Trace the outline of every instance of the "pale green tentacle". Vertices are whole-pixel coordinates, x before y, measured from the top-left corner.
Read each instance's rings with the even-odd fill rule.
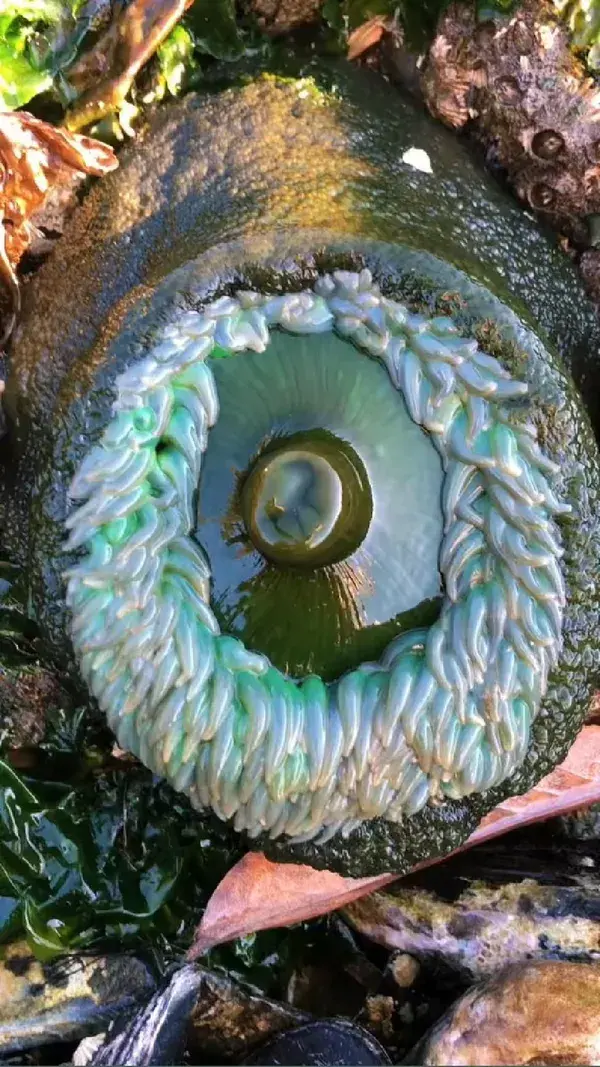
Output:
[[[548,483],[558,468],[538,448],[534,427],[516,416],[514,403],[528,391],[446,317],[426,318],[383,296],[367,271],[322,276],[313,290],[274,297],[247,291],[217,300],[200,312],[187,312],[166,328],[156,347],[117,379],[113,420],[80,466],[71,488],[72,498],[83,502],[68,516],[68,551],[85,545],[87,554],[66,573],[72,637],[82,674],[121,743],[201,808],[210,808],[240,830],[306,839],[321,833],[321,840],[377,815],[396,822],[432,801],[484,791],[511,775],[525,757],[531,728],[560,649],[564,591],[557,515],[567,511]],[[315,676],[296,682],[219,629],[209,603],[210,564],[192,537],[193,503],[210,428],[219,416],[214,378],[206,360],[216,345],[233,352],[266,349],[272,327],[303,334],[334,330],[385,365],[394,386],[402,392],[412,418],[430,434],[444,465],[443,509],[446,526],[439,556],[446,596],[439,620],[427,631],[414,631],[393,641],[378,664],[364,664],[328,686]]]

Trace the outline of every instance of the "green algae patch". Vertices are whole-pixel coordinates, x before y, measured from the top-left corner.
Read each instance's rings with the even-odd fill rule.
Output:
[[[186,949],[199,915],[213,888],[237,856],[213,832],[211,842],[193,831],[184,797],[173,804],[172,794],[140,767],[108,758],[91,740],[79,715],[79,729],[49,730],[38,768],[22,775],[0,760],[0,779],[3,799],[0,808],[0,851],[3,859],[0,886],[0,936],[4,942],[24,935],[38,958],[46,959],[82,948],[111,945],[155,952],[157,961],[166,962]]]
[[[596,445],[575,381],[590,394],[598,326],[569,265],[476,168],[457,142],[377,81],[333,67],[308,91],[305,83],[266,77],[216,97],[191,99],[159,116],[141,145],[123,154],[121,169],[89,195],[66,241],[31,286],[31,307],[12,350],[6,401],[18,466],[6,526],[8,548],[28,570],[31,596],[50,652],[97,694],[122,745],[191,795],[196,807],[212,806],[225,820],[245,806],[231,833],[244,830],[272,856],[359,874],[398,870],[458,846],[498,800],[529,787],[562,758],[583,719],[596,667],[598,533],[595,512],[598,478]],[[171,703],[146,732],[123,716],[118,678],[108,713],[110,677],[99,679],[83,645],[71,644],[71,614],[66,605],[64,575],[78,573],[89,528],[75,517],[69,492],[93,448],[101,448],[110,423],[112,402],[143,385],[143,360],[178,343],[180,319],[202,335],[207,305],[213,313],[216,346],[243,361],[260,332],[260,300],[303,300],[340,271],[345,278],[369,276],[390,313],[406,315],[409,348],[431,313],[443,336],[443,307],[457,344],[501,379],[524,383],[527,397],[507,420],[501,439],[509,443],[526,417],[556,475],[557,527],[565,553],[554,580],[566,583],[561,652],[538,682],[532,665],[532,694],[544,675],[526,754],[512,741],[479,769],[465,764],[465,777],[452,787],[442,764],[455,750],[424,715],[418,734],[398,736],[398,760],[404,743],[414,782],[396,806],[370,783],[359,808],[344,808],[355,787],[347,769],[334,780],[343,836],[301,843],[290,841],[304,825],[319,829],[299,807],[291,819],[284,790],[306,790],[309,756],[293,761],[270,793],[269,777],[287,743],[272,704],[273,728],[261,735],[252,709],[231,741],[214,741],[225,705],[213,700],[206,722],[199,710],[176,735],[183,704],[167,652],[161,675],[149,680],[157,704],[166,693]],[[339,426],[325,425],[290,345],[290,424],[276,427],[260,424],[245,456],[214,455],[214,483],[220,460],[244,479],[271,436],[320,431],[338,434],[360,454],[366,446],[346,432],[341,403]],[[271,640],[280,615],[276,582],[262,600],[245,589],[260,625],[237,631],[250,646],[243,654],[228,639],[225,669],[261,673],[268,654],[297,677],[315,668],[304,648],[285,658],[290,639],[280,632],[278,653]],[[267,767],[264,790],[245,801],[235,754],[255,737]],[[344,697],[341,742],[329,740],[332,767],[348,757],[369,762],[360,714],[355,733]],[[345,293],[336,293],[336,330],[378,360],[388,351],[347,323],[358,321]],[[303,538],[332,507],[331,488],[292,491],[284,498],[304,507]],[[209,454],[219,423],[206,438],[179,414],[176,446],[194,465],[196,452]],[[186,548],[188,573],[200,595],[211,580],[221,589],[221,618],[226,621],[228,566],[213,577]],[[435,598],[435,584],[419,590],[416,604],[391,604],[392,636],[402,640],[415,624],[399,616]],[[340,659],[317,664],[323,672],[359,668],[364,655],[338,626]],[[218,543],[221,524],[233,545],[241,523],[230,512],[213,526]],[[378,391],[364,384],[364,426],[373,433],[383,402],[371,414],[366,402]],[[161,444],[162,462],[180,493],[188,474],[175,474]],[[285,507],[265,500],[269,520],[282,514],[298,543]],[[120,455],[124,480],[114,492],[131,491],[127,453]],[[435,788],[429,761],[433,750],[443,752]],[[294,705],[294,688],[287,681],[276,699]],[[68,281],[77,271],[78,305],[69,300]],[[393,483],[395,448],[382,449]],[[315,627],[315,615],[305,611],[296,629]],[[434,689],[423,681],[419,692],[425,708]],[[429,167],[414,167],[415,149],[427,155]],[[202,513],[194,535],[204,550]],[[70,609],[84,610],[73,587]],[[488,417],[476,403],[472,424]],[[68,523],[72,531],[71,552],[64,553]],[[320,622],[323,645],[335,645]],[[436,388],[451,387],[439,370]],[[285,396],[285,371],[275,376]],[[100,627],[85,640],[103,641]],[[524,660],[532,651],[527,642],[519,647]],[[189,415],[193,400],[179,398]],[[404,400],[414,396],[403,379]],[[309,730],[306,745],[322,736]],[[226,377],[227,360],[214,373]],[[562,500],[572,513],[559,515]],[[272,841],[261,829],[279,832]]]

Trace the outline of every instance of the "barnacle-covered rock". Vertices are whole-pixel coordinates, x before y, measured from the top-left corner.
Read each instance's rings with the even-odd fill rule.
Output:
[[[64,242],[30,288],[30,307],[14,343],[6,392],[14,462],[6,528],[8,547],[28,569],[31,601],[53,655],[70,665],[106,715],[121,745],[274,857],[301,860],[357,875],[401,869],[458,845],[499,799],[527,788],[561,759],[582,722],[596,661],[598,456],[587,416],[565,365],[578,383],[592,374],[598,326],[568,263],[471,162],[451,137],[371,77],[334,68],[299,80],[267,76],[216,97],[192,98],[160,115],[114,175],[90,194]]]
[[[569,29],[546,0],[524,0],[509,18],[479,22],[474,4],[452,3],[441,17],[422,78],[423,94],[432,113],[456,129],[466,126],[483,142],[495,164],[505,172],[520,199],[543,220],[584,245],[590,240],[589,217],[600,212],[600,146],[597,121],[600,90],[580,59],[573,54]]]

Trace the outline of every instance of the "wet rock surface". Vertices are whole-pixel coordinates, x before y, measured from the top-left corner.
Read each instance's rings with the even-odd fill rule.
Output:
[[[46,1045],[79,1040],[87,1034],[95,1033],[118,1015],[128,1011],[151,993],[155,983],[146,965],[133,957],[113,955],[72,958],[45,965],[34,957],[25,942],[17,942],[6,949],[0,969],[0,1056]]]
[[[421,959],[445,964],[469,980],[477,980],[492,974],[506,961],[550,958],[600,960],[600,896],[569,887],[539,886],[532,878],[498,888],[482,882],[472,884],[453,903],[447,903],[432,893],[418,888],[376,893],[347,907],[344,913],[356,929],[380,944],[408,952]]]
[[[281,35],[307,26],[316,21],[324,0],[245,0],[241,7],[255,17],[261,29],[274,36]]]
[[[419,963],[428,976],[440,967],[456,981],[467,984],[492,976],[506,965],[531,960],[600,961],[600,894],[597,881],[598,843],[587,824],[588,836],[578,840],[572,833],[571,821],[560,820],[513,835],[449,860],[442,869],[423,872],[348,905],[342,913],[355,931],[403,957]],[[388,968],[393,971],[393,956]]]
[[[190,1053],[235,1063],[257,1046],[282,1031],[288,1030],[306,1021],[311,1016],[285,1004],[274,1001],[203,968],[197,968],[202,977],[199,994],[189,1019],[187,1044]]]
[[[199,970],[192,965],[177,970],[137,1012],[128,1018],[118,1022],[107,1032],[106,1039],[94,1053],[90,1062],[95,1065],[142,1065],[177,1064],[183,1059],[186,1043],[186,1025],[202,983],[202,976]]]
[[[457,1065],[552,1064],[597,1064],[600,1053],[600,968],[594,965],[544,961],[509,968],[485,983],[474,987],[460,999],[411,1056],[410,1062],[431,1065]]]

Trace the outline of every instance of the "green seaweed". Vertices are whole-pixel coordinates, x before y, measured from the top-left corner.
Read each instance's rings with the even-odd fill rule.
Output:
[[[210,892],[237,857],[231,853],[231,841],[214,829],[209,836],[199,831],[198,821],[185,801],[176,800],[142,768],[110,758],[107,748],[94,744],[80,714],[68,730],[55,729],[53,738],[44,745],[36,774],[20,775],[4,760],[0,760],[0,942],[24,935],[38,958],[49,958],[68,951],[114,945],[152,950],[162,958],[169,958],[185,950]]]
[[[191,810],[185,798],[173,798],[172,792],[138,764],[111,759],[112,737],[89,721],[89,711],[58,713],[51,721],[35,773],[21,774],[0,758],[0,945],[24,937],[37,958],[46,961],[74,951],[131,950],[148,958],[160,970],[186,952],[211,892],[244,850],[217,821],[206,822]],[[351,951],[336,925],[327,918],[285,929],[251,934],[209,951],[202,962],[261,989],[266,995],[281,996],[292,971],[304,961],[324,960]]]
[[[567,23],[572,36],[572,45],[575,50],[583,54],[590,69],[596,71],[600,70],[600,6],[597,0],[553,0],[554,7]]]
[[[61,100],[61,74],[76,58],[101,9],[106,7],[106,0],[8,0],[0,9],[0,108],[10,110],[21,107],[40,94],[50,94]]]

